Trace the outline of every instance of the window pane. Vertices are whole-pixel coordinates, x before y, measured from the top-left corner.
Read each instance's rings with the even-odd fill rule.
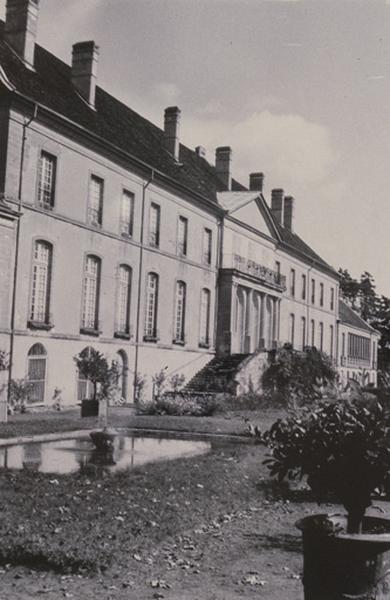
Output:
[[[212,242],[212,231],[208,229],[204,229],[203,248],[203,263],[209,265],[211,264]]]
[[[56,157],[42,151],[39,162],[38,179],[38,205],[42,208],[51,210],[54,205],[55,184],[56,162]]]
[[[122,194],[121,205],[120,230],[121,234],[133,235],[133,226],[134,204],[134,195],[124,190]]]
[[[210,290],[204,289],[201,296],[200,319],[200,341],[202,344],[209,345],[210,343],[210,334],[209,330],[210,326]]]
[[[150,210],[149,238],[150,245],[159,247],[160,227],[160,208],[158,205],[152,204]]]
[[[178,253],[182,256],[186,256],[187,252],[187,247],[188,225],[188,220],[183,217],[179,217],[178,230]]]
[[[186,285],[182,282],[177,282],[176,286],[175,309],[175,341],[184,342],[185,337],[184,334],[185,310],[186,292]]]
[[[94,225],[102,225],[102,215],[103,193],[103,181],[95,176],[91,176],[90,181],[89,194],[88,217],[88,223]]]
[[[49,323],[50,280],[51,278],[51,245],[40,241],[35,243],[32,271],[32,291],[30,315],[30,320],[42,323]]]
[[[98,295],[100,284],[100,260],[96,257],[88,256],[86,262],[84,279],[83,294],[82,328],[98,330]]]
[[[156,328],[157,316],[158,288],[158,276],[153,273],[149,273],[147,282],[146,299],[145,331],[145,336],[155,338],[157,337],[157,332]]]
[[[131,275],[131,271],[129,267],[123,265],[119,267],[118,278],[117,305],[117,316],[116,331],[119,332],[128,334],[130,331],[129,317],[130,313],[130,295]]]

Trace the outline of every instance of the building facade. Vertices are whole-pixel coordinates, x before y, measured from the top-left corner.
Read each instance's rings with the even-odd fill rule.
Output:
[[[87,347],[95,347],[121,366],[121,396],[130,402],[134,397],[134,382],[138,373],[149,380],[163,368],[168,376],[179,372],[190,378],[217,354],[243,354],[269,350],[288,340],[297,348],[315,344],[338,362],[338,275],[293,232],[294,200],[279,189],[273,190],[269,206],[263,194],[263,178],[261,172],[250,175],[249,189],[233,179],[230,147],[217,148],[215,166],[209,163],[201,146],[192,151],[180,143],[180,111],[176,106],[165,109],[163,130],[158,128],[97,86],[98,48],[94,42],[75,43],[69,67],[35,43],[39,5],[38,0],[7,0],[6,22],[0,29],[0,189],[4,199],[0,205],[2,291],[0,295],[0,343],[11,355],[13,378],[27,377],[35,384],[31,404],[50,404],[55,388],[61,388],[64,402],[71,405],[89,393],[87,382],[79,378],[72,358]]]

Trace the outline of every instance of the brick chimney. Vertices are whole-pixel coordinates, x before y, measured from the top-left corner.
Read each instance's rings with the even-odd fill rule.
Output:
[[[206,149],[202,146],[197,146],[195,149],[196,154],[200,157],[205,158],[206,158]]]
[[[165,144],[166,149],[170,152],[177,161],[179,160],[180,134],[180,124],[181,110],[175,106],[166,108],[164,114],[164,122]]]
[[[216,148],[215,168],[218,176],[223,184],[225,190],[230,191],[231,189],[231,183],[232,177],[231,173],[232,157],[232,149],[228,146]]]
[[[95,104],[95,97],[97,73],[99,49],[94,41],[87,41],[74,44],[72,50],[72,59],[71,76],[72,82],[82,97],[87,101],[90,106],[94,108]]]
[[[4,39],[26,64],[29,68],[34,69],[34,58],[39,6],[39,0],[7,0],[6,5],[6,17],[4,31]]]
[[[251,173],[249,176],[249,189],[252,191],[257,191],[262,192],[263,190],[264,177],[264,173],[260,172],[255,172],[257,173]]]
[[[285,228],[291,231],[293,230],[294,207],[294,198],[291,196],[286,196],[284,199],[284,209],[283,224]]]
[[[273,189],[271,193],[271,211],[275,219],[281,226],[284,222],[283,214],[284,212],[284,189]]]

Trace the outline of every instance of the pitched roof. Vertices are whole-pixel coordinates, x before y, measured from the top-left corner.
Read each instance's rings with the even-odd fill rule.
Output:
[[[334,268],[331,266],[324,260],[294,232],[276,222],[275,223],[276,227],[279,234],[282,242],[288,249],[289,247],[293,249],[299,253],[304,255],[310,260],[315,261],[318,265],[323,267],[327,270],[332,271],[338,278],[338,275]]]
[[[0,20],[0,64],[10,82],[20,94],[33,100],[63,116],[183,185],[202,196],[212,203],[218,205],[217,192],[223,192],[224,187],[216,172],[216,168],[194,151],[180,143],[179,163],[164,147],[164,131],[140,115],[98,86],[96,88],[95,110],[91,109],[76,90],[71,81],[71,67],[37,44],[35,48],[35,70],[28,69],[3,40],[4,23]],[[275,223],[275,227],[283,243],[306,257],[310,260],[314,260],[328,270],[332,268],[295,234]],[[250,194],[245,186],[232,179],[232,192],[226,192],[222,206],[226,209],[231,208],[237,197],[227,200],[234,192]]]
[[[341,323],[355,327],[366,331],[370,333],[375,333],[380,334],[365,321],[353,310],[341,299],[339,299],[339,318]]]
[[[37,44],[35,50],[35,71],[26,68],[24,64],[2,40],[3,23],[0,22],[0,63],[12,85],[22,94],[64,116],[144,162],[200,194],[216,204],[216,192],[224,189],[223,185],[216,173],[215,168],[204,159],[182,144],[180,144],[179,164],[164,147],[164,132],[159,128],[99,87],[96,88],[95,110],[92,110],[80,96],[71,82],[71,67]],[[238,190],[246,190],[243,186],[233,179],[232,188]]]

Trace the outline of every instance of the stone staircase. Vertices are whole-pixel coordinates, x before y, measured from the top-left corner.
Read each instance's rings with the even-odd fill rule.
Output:
[[[184,389],[190,392],[211,392],[213,393],[227,391],[225,392],[235,393],[235,385],[234,377],[242,362],[248,358],[249,354],[232,354],[232,355],[220,357],[215,357],[200,370],[188,383]]]

